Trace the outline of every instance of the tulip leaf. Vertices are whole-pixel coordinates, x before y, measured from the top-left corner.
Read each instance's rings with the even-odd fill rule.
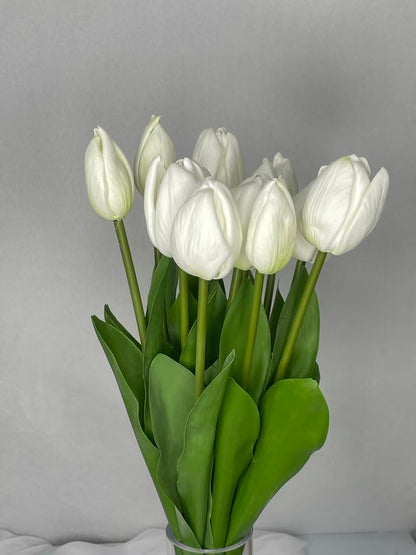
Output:
[[[204,382],[206,386],[210,384],[213,380],[219,373],[221,369],[220,369],[219,365],[219,361],[218,359],[205,370],[204,377]]]
[[[279,289],[279,286],[277,286],[275,296],[271,313],[270,318],[271,345],[273,345],[275,340],[277,328],[284,301]]]
[[[143,381],[143,357],[136,345],[118,329],[108,322],[104,322],[93,315],[92,320],[97,335],[112,369],[126,408],[134,433],[155,486],[168,520],[176,536],[189,545],[198,547],[198,543],[191,530],[166,493],[159,480],[157,472],[160,454],[159,450],[149,439],[143,431],[143,420],[140,416],[143,411],[144,390],[142,385]],[[137,369],[137,373],[132,373],[133,369]]]
[[[164,342],[164,336],[166,332],[166,301],[167,291],[175,280],[176,272],[177,268],[173,260],[163,256],[155,269],[152,279],[149,295],[148,316],[148,322],[145,349],[144,350],[144,378],[146,391],[148,391],[149,373],[149,369],[152,362],[156,355],[166,351],[166,342]],[[152,437],[152,425],[150,415],[149,401],[147,396],[145,402],[145,429],[148,436]]]
[[[235,357],[231,372],[231,376],[241,385],[243,362],[247,340],[251,307],[253,296],[253,285],[248,278],[244,277],[237,294],[232,303],[226,315],[221,335],[220,343],[219,364],[221,369],[225,359],[231,351],[235,349]],[[261,304],[259,315],[257,331],[252,361],[249,383],[247,390],[257,403],[263,392],[270,363],[270,355],[271,347],[269,323],[263,306]]]
[[[159,480],[166,490],[169,496],[181,510],[181,503],[177,488],[177,463],[183,449],[183,441],[186,422],[195,400],[195,379],[193,374],[183,366],[163,354],[159,354],[154,359],[151,365],[149,375],[149,401],[155,442],[160,451],[160,458],[158,470]]]
[[[111,324],[117,328],[141,350],[141,345],[133,335],[120,323],[112,312],[107,304],[104,307],[104,317],[105,321]]]
[[[247,533],[266,505],[280,488],[303,467],[313,452],[321,448],[327,436],[329,415],[327,405],[316,381],[309,379],[285,379],[277,382],[264,394],[260,405],[261,427],[260,435],[255,448],[253,459],[239,482],[233,504],[227,540],[227,545],[232,544]]]
[[[230,366],[234,357],[233,352],[226,362],[222,371],[202,393],[191,410],[186,425],[185,431],[183,452],[178,462],[177,468],[178,474],[177,488],[182,502],[184,516],[194,532],[198,541],[203,544],[205,538],[213,459],[215,437],[218,418],[224,394],[226,389]]]
[[[167,321],[169,338],[176,350],[180,353],[181,351],[181,300],[179,295],[176,299],[168,312]],[[191,328],[197,317],[197,302],[193,296],[190,293],[188,297],[189,309],[189,324]]]
[[[314,367],[311,378],[312,377],[319,385],[320,381],[320,371],[319,366],[317,362],[316,361]]]
[[[213,476],[213,497],[211,522],[214,546],[220,548],[224,546],[227,534],[232,504],[238,482],[241,476],[249,464],[253,456],[253,449],[260,431],[260,418],[257,406],[250,395],[233,380],[229,379],[218,422],[215,446],[215,454]]]
[[[220,337],[226,309],[227,301],[226,297],[219,282],[214,280],[210,285],[207,308],[207,320],[206,349],[205,362],[207,367],[213,363],[218,358]],[[196,320],[190,330],[184,347],[181,354],[180,363],[192,370],[195,368],[197,320]]]
[[[319,344],[320,319],[318,302],[316,293],[314,291],[305,314],[286,373],[286,378],[302,378],[311,377],[313,373]],[[277,369],[282,352],[293,320],[299,303],[300,298],[308,278],[308,271],[303,267],[296,277],[283,306],[279,320],[277,330],[273,351],[270,376],[270,381],[272,381]]]

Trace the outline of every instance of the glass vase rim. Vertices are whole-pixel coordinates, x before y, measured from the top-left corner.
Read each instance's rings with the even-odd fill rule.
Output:
[[[253,532],[253,527],[251,527],[248,533],[242,539],[235,543],[227,547],[211,549],[207,548],[197,548],[184,544],[175,538],[174,534],[172,529],[169,524],[166,528],[166,535],[171,544],[193,554],[221,554],[233,551],[240,547],[244,547],[252,536]]]

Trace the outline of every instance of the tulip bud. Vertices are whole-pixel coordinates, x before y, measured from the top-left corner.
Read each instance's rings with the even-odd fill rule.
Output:
[[[175,149],[171,139],[159,122],[161,116],[156,116],[152,115],[151,119],[144,131],[141,138],[136,155],[134,167],[134,176],[136,186],[140,193],[144,194],[146,178],[151,162],[156,156],[160,155],[162,163],[160,169],[159,181],[161,180],[167,167],[176,159]]]
[[[144,193],[144,210],[148,232],[152,243],[165,256],[172,257],[170,245],[170,236],[174,219],[180,207],[197,188],[206,176],[197,163],[187,158],[178,161],[169,165],[162,179],[159,184],[160,167],[164,165],[161,156],[157,156],[150,165],[146,181],[146,185]]]
[[[314,262],[317,252],[316,247],[307,241],[301,232],[299,224],[297,226],[297,233],[294,247],[292,255],[296,259],[307,262]],[[294,198],[294,203],[296,214],[297,219],[299,223],[301,216],[302,212],[304,203],[306,199],[308,193],[308,189],[304,187]]]
[[[345,253],[353,249],[372,231],[379,219],[384,206],[389,184],[389,177],[387,171],[382,167],[370,182],[370,168],[366,159],[352,155],[341,158],[322,168],[317,177],[308,187],[299,224],[302,232],[306,239],[319,250],[337,255]]]
[[[251,265],[262,274],[271,274],[275,273],[285,266],[291,258],[296,236],[296,216],[293,201],[285,185],[279,179],[273,179],[263,184],[253,203],[247,229],[247,237],[245,245],[246,256]]]
[[[297,194],[298,190],[298,185],[293,165],[290,159],[282,157],[281,153],[277,153],[273,159],[273,164],[268,158],[264,158],[262,163],[259,167],[252,175],[267,175],[270,179],[277,178],[283,181],[285,185],[286,185],[293,198]]]
[[[230,191],[225,185],[209,177],[204,180],[200,186],[188,199],[179,210],[173,224],[171,236],[171,248],[174,259],[180,268],[192,275],[208,280],[222,278],[232,270],[238,257],[241,248],[242,238],[241,228],[236,208]]]
[[[244,161],[241,152],[239,144],[235,136],[229,132],[224,128],[219,128],[215,130],[212,128],[206,128],[200,135],[197,141],[193,154],[193,159],[197,161],[201,166],[206,168],[214,178],[231,188],[242,182],[245,176]]]
[[[90,141],[85,154],[85,176],[90,204],[97,214],[108,220],[122,220],[130,210],[134,196],[134,183],[131,168],[125,156],[117,145],[101,127],[97,127],[94,131],[94,138]]]

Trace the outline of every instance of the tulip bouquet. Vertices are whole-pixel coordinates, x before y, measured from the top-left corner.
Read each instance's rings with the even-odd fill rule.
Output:
[[[340,255],[356,247],[373,229],[382,212],[388,188],[388,174],[383,167],[371,181],[368,160],[351,154],[322,167],[311,184],[299,192],[292,163],[278,152],[272,161],[267,159],[247,178],[237,138],[224,129],[207,129],[199,136],[192,158],[177,160],[173,143],[154,115],[141,137],[133,173],[123,153],[102,128],[97,128],[85,156],[86,182],[91,205],[99,215],[114,222],[138,326],[138,338],[125,329],[106,305],[103,320],[93,316],[93,325],[113,371],[139,445],[175,538],[190,548],[223,549],[244,537],[274,494],[305,465],[311,454],[323,445],[328,431],[328,408],[319,386],[320,374],[316,360],[319,340],[319,310],[315,287],[327,254]],[[123,222],[132,205],[135,187],[144,195],[144,210],[149,237],[154,247],[155,263],[145,311]],[[276,275],[292,258],[296,259],[292,283],[285,299],[276,284]],[[225,288],[223,278],[232,272],[231,285]]]

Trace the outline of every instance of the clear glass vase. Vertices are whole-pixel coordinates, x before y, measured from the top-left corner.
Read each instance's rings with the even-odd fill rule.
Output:
[[[230,546],[222,548],[216,549],[195,548],[187,546],[182,543],[175,538],[169,525],[166,529],[166,534],[168,546],[167,555],[194,555],[198,554],[213,555],[253,555],[252,538],[252,528],[247,536],[238,542]]]

